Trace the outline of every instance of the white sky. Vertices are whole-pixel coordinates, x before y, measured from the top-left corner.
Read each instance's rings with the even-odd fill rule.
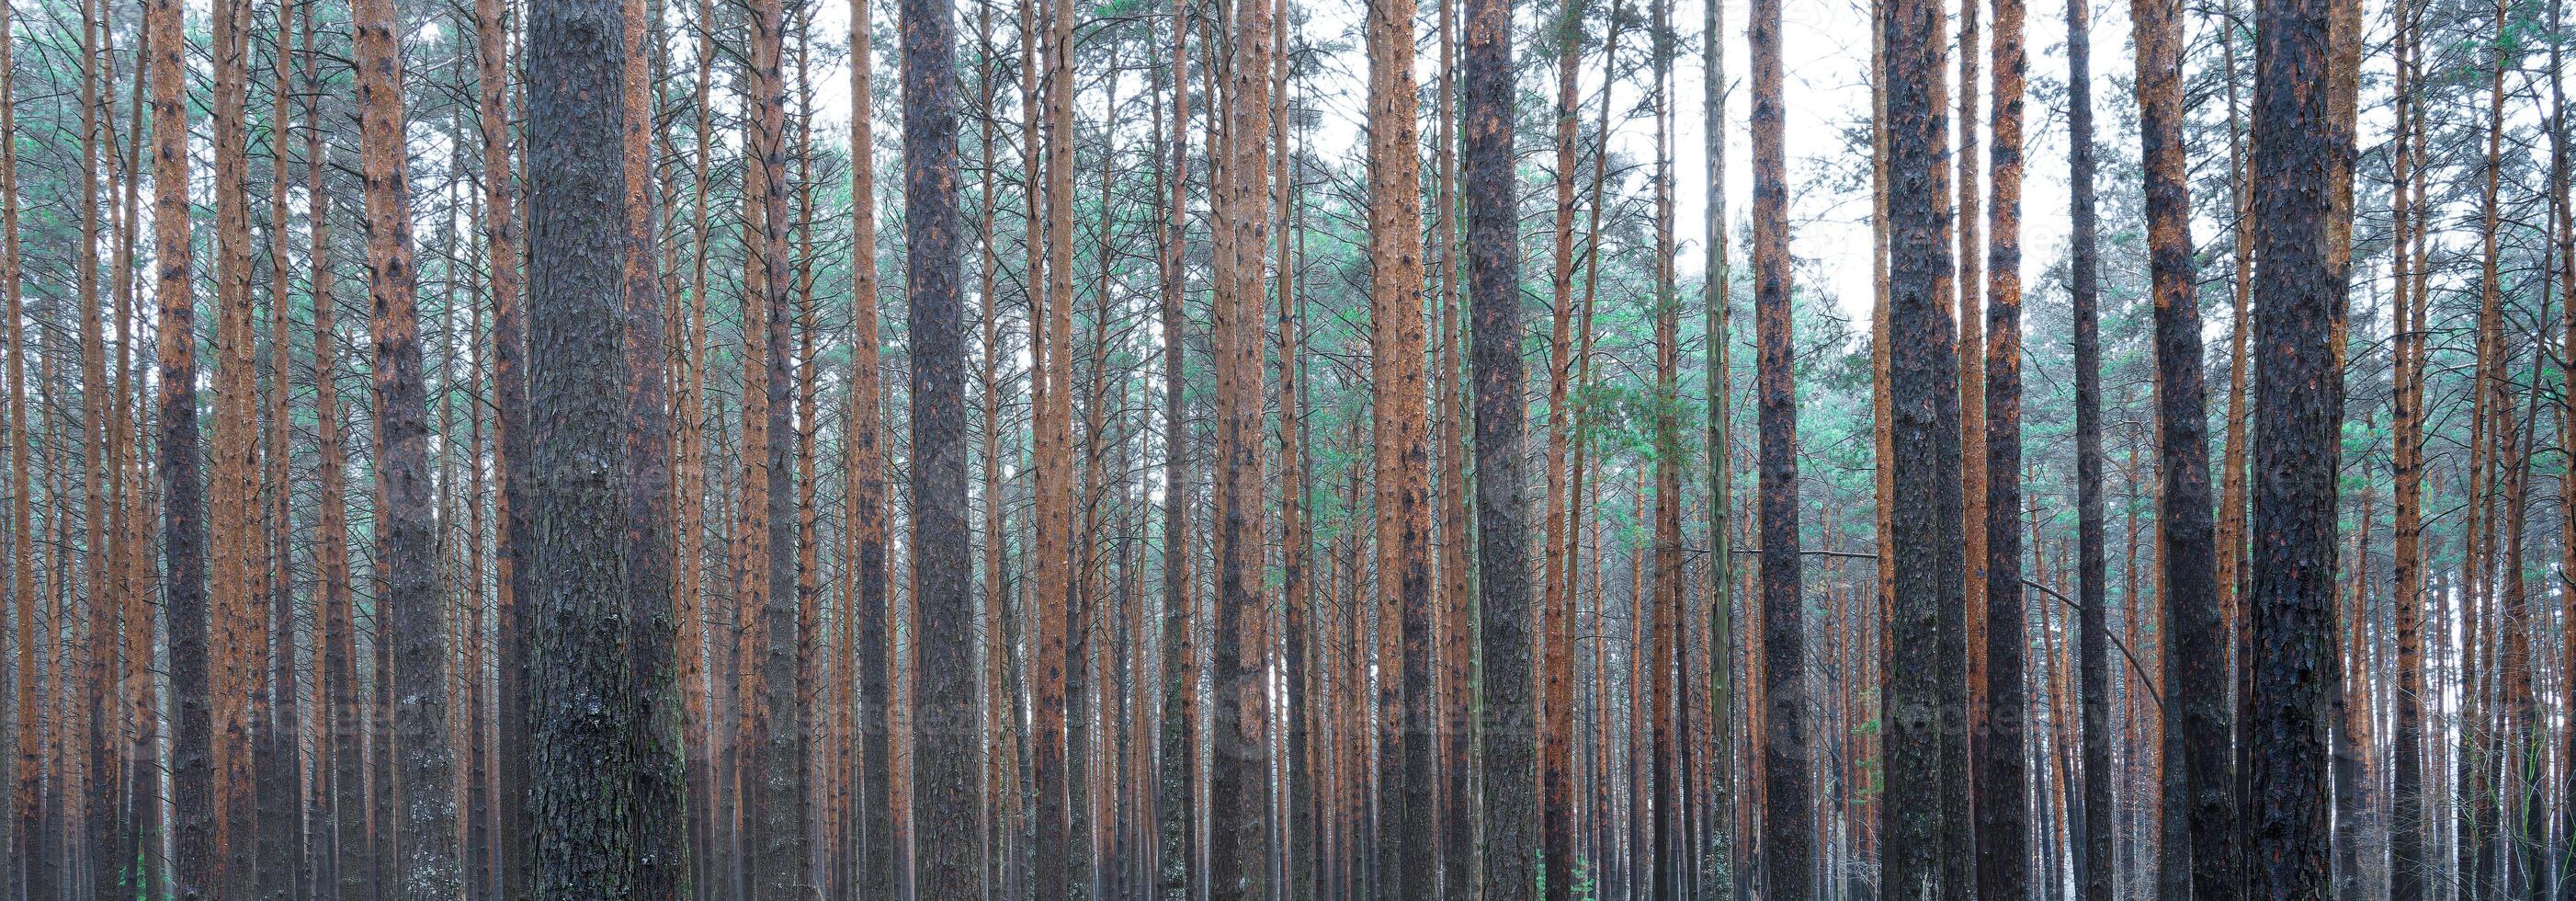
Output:
[[[1868,6],[1849,0],[1784,0],[1783,31],[1792,220],[1791,251],[1803,263],[1797,277],[1829,272],[1829,284],[1798,287],[1829,291],[1845,316],[1865,321],[1871,301],[1869,199],[1865,181],[1846,191],[1826,182],[1826,172],[1864,164],[1844,159],[1843,129],[1862,127],[1870,111]],[[1673,23],[1679,33],[1674,95],[1677,232],[1682,273],[1695,274],[1704,266],[1703,225],[1707,213],[1700,31],[1704,10],[1700,0],[1674,0]],[[1321,107],[1322,125],[1313,136],[1316,146],[1360,148],[1366,64],[1360,38],[1364,1],[1297,0],[1307,42],[1345,46],[1296,87],[1302,100]],[[2026,106],[2023,247],[2026,284],[2061,253],[2068,232],[2064,109],[2034,100]],[[1728,84],[1728,201],[1732,233],[1740,231],[1750,211],[1748,54],[1744,38],[1747,0],[1714,0],[1724,4]],[[2097,139],[2108,139],[2119,120],[2113,105],[2135,102],[2111,80],[2130,74],[2127,6],[2094,1],[2091,26]],[[2065,73],[2063,4],[2042,2],[2028,10],[2025,31],[2031,81],[2062,84]],[[1552,51],[1538,28],[1555,15],[1557,2],[1520,8],[1515,51],[1523,57]],[[835,73],[816,72],[816,104],[826,120],[847,121],[850,99],[846,68]],[[893,91],[892,3],[869,0],[880,41],[874,56],[879,90]],[[1417,75],[1427,89],[1437,72],[1435,6],[1423,5]],[[1652,153],[1652,121],[1640,117],[1615,130],[1620,153],[1639,159]],[[1992,101],[1983,82],[1990,73],[1991,21],[1981,24],[1979,169],[1991,145],[1983,136]],[[813,28],[818,36],[846,35],[849,4],[822,0]],[[1600,34],[1596,25],[1583,68],[1587,122],[1596,116]],[[1525,176],[1552,165],[1553,143],[1527,140],[1519,146]],[[1553,97],[1553,72],[1543,65],[1524,78],[1523,91]],[[1630,28],[1620,38],[1629,59],[1642,59],[1648,44],[1643,29]],[[1616,102],[1622,113],[1643,99],[1642,79],[1620,84]],[[883,121],[876,133],[885,141],[899,132]],[[1142,83],[1131,75],[1122,91],[1140,91]],[[1633,14],[1645,0],[1620,0]],[[996,20],[997,30],[1017,24]]]

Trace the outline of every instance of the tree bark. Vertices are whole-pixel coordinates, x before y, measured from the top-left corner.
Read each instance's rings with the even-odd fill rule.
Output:
[[[39,796],[41,741],[37,738],[35,658],[36,603],[23,587],[33,585],[29,405],[27,393],[18,180],[13,11],[0,8],[0,303],[5,303],[6,377],[7,426],[0,433],[10,447],[10,579],[16,611],[11,721],[14,725],[10,821],[10,858],[1,874],[11,890],[24,891],[39,870],[35,805]],[[173,622],[171,661],[178,740],[174,747],[174,779],[208,797],[190,752],[205,754],[204,735],[192,734],[189,718],[203,713],[203,527],[177,503],[200,495],[193,451],[184,472],[161,460],[172,518],[164,537],[170,564],[167,603]],[[193,308],[186,295],[185,107],[175,91],[169,102],[179,139],[164,141],[163,119],[155,118],[157,247],[166,252],[175,236],[180,255],[165,257],[160,287],[162,352],[180,351],[181,385],[163,378],[162,412],[175,405],[189,412],[184,424],[164,415],[159,419],[164,453],[181,438],[194,448]],[[182,886],[197,885],[204,872],[195,856],[211,849],[192,847],[191,841],[211,839],[182,806],[179,838]],[[147,35],[180,30],[178,5],[145,4]],[[165,69],[162,57],[152,55],[147,71],[169,77],[180,70],[179,56],[171,53]],[[164,188],[165,162],[175,158],[180,180],[175,189]],[[182,218],[173,228],[162,217],[174,207]],[[198,620],[192,631],[181,628],[183,616]],[[175,286],[167,271],[176,263]],[[154,94],[157,115],[162,97]]]
[[[2254,721],[2246,725],[2253,752],[2250,843],[2250,897],[2261,899],[2316,898],[2328,891],[2329,811],[2326,732],[2339,668],[2334,619],[2336,429],[2341,417],[2341,391],[2329,338],[2348,273],[2327,254],[2333,155],[2326,73],[2330,64],[2329,0],[2260,0],[2254,126],[2257,295],[2265,299],[2256,312],[2257,346],[2277,349],[2256,372],[2255,468],[2262,473],[2253,498],[2253,533],[2264,537],[2255,553],[2248,601],[2255,621]]]
[[[2169,0],[2132,0],[2148,224],[2158,401],[2160,579],[2158,588],[2171,645],[2193,649],[2225,648],[2229,631],[2215,579],[2200,316],[2194,291],[2197,269],[2192,257],[2186,151],[2183,141],[2183,38],[2180,5]],[[2231,901],[2240,891],[2231,734],[2233,717],[2225,655],[2195,652],[2170,655],[2181,667],[2164,684],[2163,726],[2184,759],[2165,761],[2167,769],[2181,768],[2180,793],[2166,796],[2163,816],[2178,821],[2168,834],[2188,841],[2193,895],[2204,901]]]
[[[526,372],[527,324],[521,285],[517,200],[505,98],[512,69],[508,48],[509,16],[504,0],[475,0],[476,78],[484,188],[482,226],[489,265],[488,288],[493,309],[495,444],[497,489],[499,600],[497,640],[499,799],[497,839],[501,850],[501,898],[523,898],[535,883],[527,806],[530,785],[528,682],[530,621],[522,605],[532,590],[529,556],[535,539],[530,513],[536,500],[527,493],[533,450]]]
[[[210,531],[213,572],[210,619],[213,658],[209,688],[214,734],[213,758],[220,890],[228,897],[253,897],[258,889],[258,815],[253,774],[255,670],[250,655],[267,647],[266,626],[255,607],[266,562],[258,516],[259,441],[253,268],[249,212],[247,90],[250,5],[242,0],[220,0],[212,5],[210,37],[212,146],[215,191],[213,420],[208,448],[210,522],[236,526]],[[57,661],[57,673],[68,673],[67,661]]]
[[[1369,203],[1372,388],[1377,491],[1376,516],[1379,627],[1378,718],[1376,884],[1380,900],[1431,896],[1437,869],[1430,825],[1430,739],[1416,710],[1432,702],[1428,627],[1433,598],[1426,401],[1429,384],[1423,361],[1425,341],[1419,296],[1423,283],[1414,79],[1414,5],[1412,0],[1388,0],[1371,6],[1367,32],[1369,61]]]
[[[1465,87],[1463,180],[1468,218],[1467,249],[1471,299],[1479,594],[1483,668],[1479,709],[1483,718],[1484,862],[1488,899],[1528,899],[1538,891],[1539,809],[1527,528],[1523,468],[1526,413],[1521,348],[1524,328],[1520,293],[1516,182],[1512,168],[1514,118],[1510,4],[1504,0],[1468,0],[1463,32]]]
[[[1707,268],[1703,275],[1708,422],[1707,445],[1709,576],[1708,624],[1710,695],[1711,795],[1707,803],[1701,894],[1715,901],[1733,901],[1737,891],[1736,841],[1735,636],[1732,542],[1731,375],[1729,324],[1732,271],[1728,245],[1726,174],[1726,79],[1723,2],[1703,3],[1704,109],[1709,212],[1706,221]],[[1573,68],[1570,62],[1560,69],[1562,102],[1561,170],[1571,171]],[[1560,187],[1560,259],[1564,257],[1571,238],[1561,231],[1571,220],[1571,182]],[[1573,642],[1571,611],[1548,637],[1551,654]],[[1562,800],[1550,797],[1548,808],[1575,814],[1570,790]],[[1570,693],[1548,696],[1549,709],[1572,710]],[[1569,58],[1580,44],[1580,18],[1573,20]],[[1562,863],[1552,862],[1550,872],[1570,872],[1571,849]],[[1571,733],[1561,733],[1557,741],[1570,742]],[[1552,397],[1551,410],[1562,402]]]
[[[915,626],[916,705],[925,714],[914,718],[914,801],[936,815],[923,818],[914,889],[929,898],[973,898],[984,891],[984,869],[974,837],[978,812],[972,730],[958,724],[975,702],[972,569],[965,456],[963,310],[959,271],[963,225],[958,205],[958,125],[953,0],[901,0],[899,22],[902,52],[907,248],[908,330],[912,338],[911,442]]]
[[[1989,898],[2024,898],[2030,895],[2029,763],[2025,612],[2022,579],[2022,473],[2021,196],[2024,172],[2023,112],[2026,66],[2023,0],[1994,0],[1990,174],[1993,192],[1988,246],[1986,326],[1983,351],[1984,499],[1984,545],[1986,730],[1979,758],[1978,895]],[[2040,871],[2052,886],[2057,878],[2053,865]]]
[[[1571,422],[1569,382],[1573,366],[1574,230],[1580,95],[1578,86],[1585,20],[1582,0],[1568,0],[1556,21],[1556,97],[1554,130],[1552,289],[1544,510],[1543,585],[1537,623],[1540,685],[1538,714],[1542,877],[1546,901],[1568,901],[1572,896],[1578,835],[1573,766],[1574,668],[1574,586],[1568,570],[1573,560],[1567,497],[1567,455]],[[1712,235],[1721,235],[1720,214],[1712,214]],[[1712,131],[1711,148],[1722,148],[1723,140]]]
[[[653,901],[676,901],[691,879],[686,812],[687,785],[680,693],[678,625],[672,578],[670,512],[674,506],[664,290],[659,271],[659,204],[655,179],[653,73],[660,56],[659,3],[624,0],[622,11],[622,180],[624,212],[623,326],[627,515],[624,535],[627,699],[630,718],[620,724],[631,746],[636,863],[636,897]]]
[[[1190,0],[1173,0],[1171,75],[1173,98],[1165,223],[1160,230],[1159,266],[1164,375],[1165,498],[1163,547],[1162,644],[1156,819],[1160,830],[1157,849],[1157,897],[1165,901],[1186,901],[1195,896],[1199,858],[1196,823],[1198,683],[1192,582],[1190,432],[1186,411],[1185,350],[1188,323],[1183,308],[1186,291],[1184,261],[1187,231]]]
[[[373,327],[379,548],[377,558],[392,642],[394,694],[403,700],[393,713],[399,758],[401,865],[395,896],[406,901],[428,901],[455,897],[459,887],[453,753],[446,736],[448,678],[446,614],[437,583],[435,521],[428,462],[428,431],[415,293],[401,61],[394,31],[397,17],[390,0],[352,0]]]
[[[1894,415],[1893,486],[1896,498],[1936,498],[1935,503],[1898,503],[1893,515],[1891,540],[1896,579],[1891,636],[1894,647],[1938,648],[1931,660],[1919,654],[1896,655],[1885,683],[1887,793],[1882,803],[1882,894],[1894,898],[1922,898],[1964,894],[1964,887],[1945,885],[1944,843],[1951,813],[1943,789],[1957,709],[1943,705],[1956,691],[1945,682],[1952,667],[1940,659],[1944,617],[1955,617],[1961,596],[1958,511],[1938,499],[1959,497],[1955,344],[1948,310],[1953,284],[1947,156],[1945,45],[1939,5],[1921,0],[1886,0],[1882,7],[1890,164],[1890,396]]]
[[[316,471],[320,508],[317,516],[320,679],[326,690],[329,731],[331,801],[335,823],[332,854],[338,897],[374,898],[381,880],[368,831],[363,709],[360,700],[349,555],[345,463],[339,419],[335,275],[331,257],[331,211],[326,174],[331,171],[320,101],[325,80],[320,70],[311,2],[300,6],[304,36],[303,66],[308,98],[305,113],[311,273],[308,292],[314,298],[312,339],[315,430],[319,449]]]
[[[530,411],[537,430],[528,488],[535,545],[530,550],[531,817],[535,897],[622,896],[639,891],[644,837],[630,811],[637,802],[637,745],[626,645],[638,627],[628,610],[637,561],[628,543],[648,524],[631,522],[630,388],[626,267],[631,249],[625,141],[598,139],[626,129],[624,0],[591,0],[532,6],[529,49]]]
[[[1260,596],[1264,556],[1261,453],[1263,253],[1267,239],[1266,189],[1272,12],[1266,4],[1248,1],[1235,10],[1235,52],[1226,99],[1227,158],[1221,166],[1216,218],[1217,286],[1213,327],[1218,404],[1216,481],[1217,519],[1212,549],[1217,563],[1215,694],[1217,701],[1210,821],[1210,896],[1217,901],[1243,901],[1267,896],[1272,737],[1266,663],[1271,645],[1267,605]]]
[[[2094,179],[2095,167],[2090,93],[2088,0],[2069,0],[2065,9],[2068,30],[2071,222],[2070,276],[2075,376],[2078,637],[2076,653],[2082,772],[2080,831],[2075,850],[2077,890],[2083,901],[2111,901],[2119,875],[2113,858],[2109,663],[2100,385],[2099,310]]]
[[[853,116],[851,140],[853,254],[852,351],[846,431],[851,521],[843,526],[855,532],[851,603],[856,624],[854,633],[859,727],[857,808],[860,830],[857,885],[866,897],[892,897],[897,880],[897,853],[890,840],[895,813],[889,803],[893,724],[887,714],[891,691],[888,571],[881,440],[880,321],[876,259],[876,221],[873,139],[873,73],[869,5],[865,0],[852,0],[852,96],[862,114]]]
[[[1759,453],[1759,513],[1763,667],[1765,671],[1762,760],[1765,835],[1762,846],[1768,896],[1786,901],[1805,901],[1815,896],[1815,840],[1808,762],[1818,735],[1810,716],[1818,699],[1806,667],[1802,560],[1800,556],[1796,374],[1787,214],[1788,184],[1780,0],[1756,0],[1750,7],[1748,37],[1752,83],[1753,195],[1752,244],[1756,310]]]

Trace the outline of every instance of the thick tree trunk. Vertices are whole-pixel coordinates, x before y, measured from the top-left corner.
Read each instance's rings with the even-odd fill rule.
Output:
[[[400,54],[394,31],[397,17],[390,0],[353,0],[353,9],[373,326],[379,548],[377,558],[392,642],[394,694],[403,700],[394,710],[402,853],[396,897],[409,901],[452,898],[459,887],[452,751],[447,738],[447,616],[437,583],[435,524],[428,461],[428,432],[415,291]]]
[[[2254,105],[2257,295],[2264,299],[2256,314],[2257,346],[2281,349],[2267,356],[2255,379],[2255,469],[2267,475],[2255,486],[2252,533],[2264,536],[2255,553],[2248,602],[2255,622],[2254,721],[2245,725],[2252,750],[2250,846],[2250,897],[2262,899],[2317,897],[2328,891],[2329,802],[2326,735],[2339,670],[2334,618],[2336,429],[2341,417],[2341,381],[2329,341],[2348,272],[2327,254],[2333,206],[2330,183],[2335,154],[2325,76],[2330,59],[2329,0],[2263,0],[2257,3],[2257,88]]]
[[[632,481],[628,357],[627,262],[631,251],[625,140],[598,140],[626,129],[624,0],[592,0],[532,7],[529,56],[529,219],[530,411],[539,423],[528,488],[535,545],[530,549],[531,826],[536,898],[639,892],[644,837],[628,812],[637,802],[637,744],[626,645],[638,625],[628,611],[637,561],[632,551]]]
[[[1796,376],[1787,211],[1788,183],[1780,2],[1757,0],[1750,7],[1748,37],[1753,96],[1750,124],[1753,140],[1753,272],[1755,283],[1759,449],[1759,504],[1762,656],[1765,674],[1762,744],[1763,864],[1768,879],[1767,896],[1788,901],[1804,901],[1815,896],[1816,839],[1811,808],[1814,798],[1807,763],[1820,736],[1810,721],[1816,698],[1807,669],[1802,560],[1800,556]]]
[[[2226,647],[2229,630],[2215,580],[2200,317],[2196,298],[2183,126],[2183,37],[2180,5],[2169,0],[2134,0],[2132,7],[2148,221],[2157,371],[2161,577],[2158,589],[2171,644],[2195,650]],[[2167,833],[2187,841],[2193,894],[2199,901],[2231,901],[2240,890],[2231,734],[2233,716],[2225,654],[2193,652],[2171,655],[2181,666],[2164,684],[2163,727],[2184,756],[2164,764],[2180,770],[2183,793],[2166,796],[2163,815],[2176,826]],[[2169,857],[2186,851],[2167,847]]]
[[[1965,687],[1946,684],[1956,667],[1945,661],[1944,620],[1958,620],[1961,597],[1958,508],[1939,501],[1959,497],[1955,344],[1948,310],[1954,282],[1948,201],[1945,53],[1939,5],[1921,0],[1886,0],[1880,15],[1886,49],[1887,123],[1890,145],[1890,396],[1894,415],[1893,486],[1896,498],[1935,498],[1934,503],[1898,503],[1893,515],[1891,540],[1896,580],[1890,638],[1896,648],[1938,648],[1930,660],[1920,653],[1896,655],[1885,682],[1887,793],[1882,802],[1882,895],[1893,898],[1944,897],[1967,893],[1963,886],[1945,886],[1945,840],[1952,827],[1945,766],[1964,763],[1949,753],[1956,731],[1946,701]]]
[[[1484,873],[1490,899],[1528,899],[1538,891],[1539,812],[1536,727],[1533,688],[1529,550],[1523,471],[1525,421],[1516,182],[1512,169],[1513,101],[1510,5],[1504,0],[1468,0],[1463,32],[1465,85],[1463,181],[1468,219],[1467,249],[1471,299],[1479,601],[1483,667],[1478,711],[1483,719]]]
[[[915,698],[919,709],[937,714],[914,719],[913,797],[922,809],[939,813],[923,818],[914,890],[926,898],[973,898],[983,894],[984,870],[975,839],[977,801],[973,729],[954,728],[950,712],[970,709],[975,702],[974,621],[964,413],[964,328],[959,266],[964,227],[958,205],[957,94],[953,0],[903,0],[900,9],[907,243],[908,331],[912,338],[911,448],[915,631]]]

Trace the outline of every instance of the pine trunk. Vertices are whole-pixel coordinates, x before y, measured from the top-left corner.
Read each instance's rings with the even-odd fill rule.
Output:
[[[2254,488],[2252,533],[2264,536],[2255,553],[2248,601],[2256,634],[2252,722],[2246,724],[2252,760],[2250,811],[2250,898],[2279,899],[2321,896],[2328,891],[2329,802],[2326,736],[2339,669],[2334,617],[2336,428],[2341,418],[2341,382],[2330,341],[2347,274],[2328,253],[2334,156],[2326,73],[2331,53],[2329,0],[2259,0],[2254,129],[2256,296],[2265,299],[2256,312],[2257,345],[2273,349],[2255,375],[2255,471],[2267,474]]]
[[[2076,889],[2082,901],[2112,901],[2120,874],[2113,858],[2109,641],[2101,431],[2098,262],[2094,181],[2095,167],[2090,91],[2088,6],[2085,0],[2070,0],[2067,4],[2072,242],[2069,279],[2073,319],[2077,517],[2077,657],[2082,783],[2079,825],[2074,852]]]
[[[924,898],[973,898],[983,894],[985,868],[975,840],[976,794],[974,730],[951,728],[945,712],[971,709],[975,702],[972,538],[967,526],[968,507],[964,389],[964,328],[959,265],[964,231],[958,203],[958,124],[953,1],[903,0],[899,10],[904,131],[907,246],[908,332],[912,338],[911,444],[915,629],[915,703],[919,709],[942,713],[914,720],[913,799],[921,809],[939,813],[923,818],[914,888]]]
[[[1378,742],[1375,856],[1377,898],[1382,900],[1432,896],[1437,870],[1429,808],[1431,738],[1419,713],[1432,702],[1428,625],[1433,604],[1429,454],[1424,325],[1419,295],[1424,285],[1414,79],[1414,5],[1412,0],[1390,0],[1372,5],[1367,29],[1369,68],[1369,205],[1373,436],[1376,464],[1376,547],[1378,563]]]
[[[1984,520],[1969,527],[1983,531],[1984,545],[1986,730],[1980,755],[1977,849],[1978,895],[1989,898],[2028,898],[2032,889],[2028,855],[2031,846],[2028,723],[2022,529],[2017,515],[2022,507],[2021,196],[2024,172],[2023,109],[2027,63],[2024,41],[2025,10],[2023,0],[1994,0],[1990,176],[1993,190],[1988,247],[1986,328],[1983,335]],[[2055,884],[2055,867],[2041,869],[2047,884]]]
[[[459,889],[453,754],[447,739],[447,619],[436,573],[436,526],[429,471],[429,443],[413,262],[401,59],[394,31],[397,16],[390,0],[354,0],[353,11],[373,326],[379,548],[377,558],[392,646],[394,694],[404,700],[393,713],[399,761],[401,860],[395,897],[413,901],[452,898]]]
[[[638,625],[627,617],[638,561],[629,545],[633,469],[629,431],[627,269],[630,242],[626,142],[595,139],[626,129],[624,0],[534,6],[530,23],[528,171],[534,203],[529,205],[529,404],[536,421],[553,424],[536,435],[528,489],[535,546],[530,548],[530,814],[536,898],[639,892],[644,835],[628,812],[637,802],[635,696],[627,675],[626,645]]]
[[[1816,838],[1811,810],[1814,797],[1808,769],[1812,743],[1824,737],[1811,723],[1815,698],[1807,669],[1802,560],[1800,556],[1796,368],[1788,232],[1788,183],[1780,2],[1759,0],[1750,7],[1748,35],[1753,101],[1750,123],[1753,140],[1753,269],[1756,307],[1761,623],[1763,670],[1762,794],[1765,835],[1761,841],[1768,896],[1786,901],[1805,901],[1816,896]]]
[[[1523,472],[1525,416],[1516,182],[1512,168],[1514,122],[1510,7],[1506,0],[1467,0],[1463,36],[1465,84],[1463,184],[1466,193],[1468,266],[1471,299],[1479,604],[1482,648],[1481,699],[1477,705],[1483,737],[1484,873],[1490,899],[1528,899],[1539,890],[1539,806],[1528,535]],[[1550,882],[1566,878],[1561,872],[1548,874]]]
[[[1883,895],[1918,898],[1967,893],[1966,887],[1944,884],[1960,867],[1947,862],[1951,840],[1962,830],[1961,788],[1952,771],[1963,764],[1960,726],[1934,711],[1956,710],[1965,687],[1960,544],[1957,363],[1950,309],[1954,278],[1950,225],[1946,95],[1945,48],[1938,5],[1914,0],[1887,0],[1880,15],[1887,55],[1890,231],[1892,235],[1889,390],[1894,417],[1893,488],[1895,498],[1933,498],[1931,503],[1899,503],[1892,517],[1891,540],[1896,579],[1890,640],[1899,648],[1935,648],[1929,660],[1918,654],[1897,655],[1885,681],[1887,792],[1883,801]]]

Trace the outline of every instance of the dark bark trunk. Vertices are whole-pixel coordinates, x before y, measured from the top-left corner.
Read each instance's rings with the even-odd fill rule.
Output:
[[[1467,0],[1463,33],[1465,86],[1463,181],[1467,211],[1467,264],[1471,293],[1475,477],[1482,654],[1480,714],[1483,718],[1484,864],[1488,898],[1527,899],[1538,890],[1537,738],[1533,689],[1529,550],[1523,471],[1525,421],[1516,183],[1512,168],[1513,100],[1510,4],[1504,0]]]
[[[2077,573],[2078,632],[2077,653],[2082,783],[2075,884],[2082,901],[2111,901],[2118,878],[2112,852],[2110,694],[2102,450],[2096,216],[2093,182],[2095,170],[2090,92],[2088,8],[2084,0],[2069,0],[2065,10],[2069,34],[2069,98],[2072,243],[2069,280],[2074,323],[2076,489],[2078,498]]]
[[[2159,587],[2169,644],[2192,650],[2226,647],[2229,630],[2216,581],[2201,322],[2195,294],[2182,94],[2183,38],[2180,5],[2169,0],[2136,0],[2132,3],[2137,67],[2157,372],[2160,524],[2163,541]],[[2188,842],[2192,895],[2199,901],[2232,901],[2240,890],[2231,736],[2233,713],[2225,654],[2189,652],[2170,655],[2179,665],[2164,684],[2163,724],[2183,758],[2164,762],[2167,770],[2181,769],[2180,794],[2167,794],[2164,817],[2179,823],[2168,833]]]
[[[397,16],[390,0],[357,0],[352,7],[368,229],[369,284],[373,310],[379,548],[377,556],[392,643],[394,695],[403,701],[393,710],[403,858],[395,897],[410,901],[451,898],[459,887],[453,753],[447,738],[447,616],[437,579],[435,514],[428,461],[429,439],[415,291],[400,54],[394,32]]]
[[[526,470],[535,544],[530,550],[530,825],[537,898],[637,893],[643,846],[638,822],[629,813],[638,802],[636,705],[625,647],[637,628],[629,609],[638,562],[632,543],[652,526],[633,521],[633,387],[629,365],[628,254],[633,253],[624,141],[598,139],[625,130],[625,18],[622,0],[589,0],[532,7],[529,54],[529,384],[535,457]]]
[[[2248,601],[2254,622],[2253,722],[2245,724],[2252,748],[2249,897],[2272,900],[2321,897],[2328,891],[2329,804],[2327,731],[2340,669],[2333,597],[2336,547],[2335,446],[2342,401],[2331,332],[2348,273],[2328,253],[2334,156],[2327,78],[2330,55],[2329,0],[2263,0],[2257,3],[2257,87],[2254,104],[2256,245],[2257,347],[2273,348],[2256,374],[2255,472],[2252,533],[2258,536]]]
[[[2024,41],[2025,10],[2023,0],[1994,0],[1990,177],[1993,190],[1986,271],[1988,280],[1984,358],[1985,521],[1973,527],[1984,529],[1986,717],[1979,762],[1978,895],[1991,899],[2024,898],[2030,895],[2029,761],[2024,590],[2022,584],[2022,480],[2021,192],[2024,174],[2023,109],[2027,63]],[[2044,885],[2056,882],[2054,866],[2042,869]]]
[[[1954,283],[1950,222],[1945,58],[1940,5],[1919,0],[1885,0],[1881,12],[1886,50],[1887,122],[1890,144],[1890,396],[1894,421],[1893,486],[1897,498],[1934,499],[1933,503],[1898,503],[1891,526],[1896,581],[1890,638],[1895,648],[1934,648],[1936,653],[1895,655],[1885,686],[1887,792],[1882,800],[1882,894],[1892,898],[1947,897],[1966,893],[1963,886],[1945,886],[1945,847],[1952,816],[1947,769],[1965,763],[1950,752],[1965,711],[1951,703],[1965,683],[1951,684],[1956,662],[1943,659],[1952,649],[1946,635],[1961,621],[1961,574],[1956,365],[1950,304]]]
[[[960,285],[964,230],[958,203],[958,123],[953,0],[903,0],[900,9],[907,243],[908,329],[912,339],[911,447],[916,649],[913,799],[919,809],[936,813],[922,819],[916,889],[925,898],[970,898],[982,895],[984,867],[978,858],[974,812],[979,810],[970,712],[975,704],[974,601],[968,510],[964,384],[964,316]]]
[[[1802,560],[1800,556],[1795,367],[1787,204],[1788,190],[1780,2],[1756,0],[1749,11],[1748,38],[1753,95],[1750,123],[1753,141],[1753,265],[1757,343],[1760,566],[1764,684],[1762,723],[1763,864],[1770,898],[1804,901],[1815,896],[1816,843],[1808,762],[1814,754],[1810,711],[1816,708],[1806,664]]]

